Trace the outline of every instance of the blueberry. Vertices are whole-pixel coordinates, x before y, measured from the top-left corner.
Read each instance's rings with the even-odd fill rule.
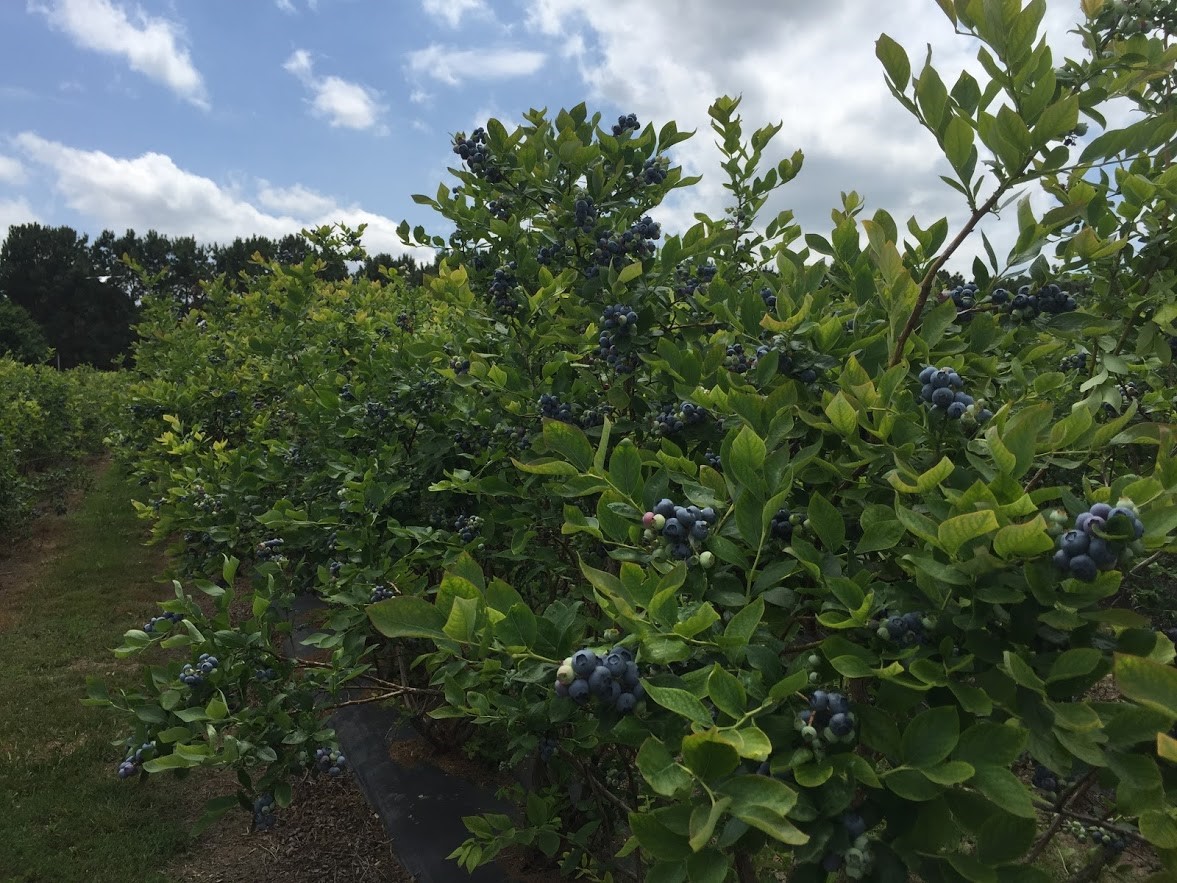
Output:
[[[638,666],[635,662],[630,661],[627,664],[624,672],[622,676],[622,681],[625,686],[629,688],[633,688],[639,685],[640,673]]]
[[[695,522],[690,529],[690,536],[697,540],[703,540],[707,538],[709,530],[706,522],[701,520]]]
[[[829,694],[822,690],[816,690],[811,694],[810,701],[811,710],[822,711],[828,707],[829,698]]]
[[[1082,531],[1078,530],[1071,530],[1063,534],[1059,540],[1059,549],[1067,553],[1069,557],[1084,554],[1088,549],[1090,542],[1090,537]]]
[[[674,518],[678,520],[685,528],[690,528],[696,521],[697,516],[690,508],[676,507],[674,514]]]
[[[935,390],[930,384],[924,384],[921,390],[921,398],[926,402],[931,402],[933,394]]]
[[[918,377],[921,384],[929,384],[933,376],[936,372],[936,368],[933,366],[926,366],[921,371]]]
[[[599,660],[595,652],[588,649],[584,649],[577,652],[573,657],[572,666],[575,673],[578,677],[585,678],[592,674],[599,664]]]
[[[713,507],[706,507],[700,510],[700,519],[707,524],[711,524],[715,523],[717,515]]]
[[[568,686],[568,697],[579,704],[585,704],[588,700],[590,696],[590,688],[587,680],[582,679],[578,679]]]
[[[842,823],[848,834],[851,839],[856,839],[868,830],[865,821],[859,813],[847,813],[842,816]]]
[[[951,372],[945,369],[940,369],[931,376],[930,383],[934,389],[948,388],[951,383]]]
[[[631,693],[620,693],[617,697],[614,704],[617,711],[623,714],[630,713],[636,708],[637,702],[637,698]]]
[[[931,401],[934,406],[943,409],[948,408],[954,401],[954,394],[952,390],[946,387],[941,387],[934,390]]]
[[[623,645],[617,645],[611,649],[610,654],[619,654],[628,664],[634,661],[634,653],[627,647]]]
[[[1082,581],[1090,582],[1095,579],[1097,572],[1097,565],[1086,553],[1070,558],[1069,567],[1072,576]]]
[[[1117,553],[1105,539],[1098,537],[1092,537],[1087,550],[1087,554],[1095,563],[1100,569],[1106,569],[1114,565],[1118,557]]]
[[[966,409],[966,405],[960,402],[954,402],[947,406],[946,411],[947,416],[952,419],[960,419],[964,414]]]
[[[686,530],[681,522],[675,517],[669,517],[664,524],[662,531],[663,536],[673,539],[679,539],[685,535]]]
[[[830,693],[828,696],[828,709],[832,715],[845,714],[849,712],[849,702],[843,694],[837,693]]]
[[[589,675],[588,682],[591,691],[594,695],[603,696],[607,694],[609,690],[609,686],[613,683],[613,677],[608,668],[604,665],[600,665]]]
[[[1106,520],[1112,512],[1112,507],[1106,503],[1094,503],[1089,509],[1089,513],[1092,515]]]
[[[620,677],[624,675],[627,667],[627,660],[620,654],[615,652],[611,652],[604,658],[604,666],[612,677]]]
[[[656,504],[652,510],[657,515],[661,515],[668,519],[674,516],[675,508],[673,501],[663,498]]]
[[[846,713],[836,713],[830,718],[829,727],[831,731],[835,736],[842,737],[851,734],[854,725]]]

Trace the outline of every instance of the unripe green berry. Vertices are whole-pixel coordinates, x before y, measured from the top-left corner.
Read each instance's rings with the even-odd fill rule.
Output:
[[[709,551],[705,551],[699,554],[699,564],[705,569],[709,569],[714,565],[715,557],[713,553]]]

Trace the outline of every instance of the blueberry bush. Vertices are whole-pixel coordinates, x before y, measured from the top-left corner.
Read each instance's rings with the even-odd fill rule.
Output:
[[[1177,872],[1177,678],[1172,641],[1126,603],[1133,585],[1162,573],[1177,546],[1177,435],[1173,430],[1175,134],[1175,5],[1157,0],[1084,0],[1083,58],[1058,60],[1040,36],[1043,0],[938,0],[957,30],[976,41],[984,81],[966,72],[947,84],[928,60],[917,72],[899,42],[882,35],[876,47],[891,92],[941,147],[968,220],[902,221],[847,192],[827,234],[802,231],[789,210],[761,219],[766,202],[802,170],[802,153],[767,161],[779,124],[746,133],[734,98],[719,98],[710,109],[731,209],[673,235],[653,219],[666,196],[695,183],[673,160],[684,133],[624,115],[613,125],[579,107],[455,135],[453,181],[422,197],[451,227],[446,237],[401,225],[405,243],[440,250],[440,270],[416,288],[395,277],[323,280],[317,256],[292,267],[264,260],[246,285],[211,284],[201,307],[181,317],[149,302],[117,443],[150,492],[140,511],[176,553],[175,595],[146,628],[126,632],[119,656],[162,644],[175,657],[149,669],[143,690],[112,693],[92,682],[89,702],[119,709],[131,724],[119,776],[223,765],[238,770],[239,792],[210,802],[206,822],[239,804],[261,828],[279,821],[293,775],[347,773],[325,716],[341,702],[394,702],[428,739],[515,774],[518,814],[468,817],[469,838],[452,857],[472,869],[512,846],[536,849],[570,878],[710,883],[759,880],[770,862],[798,880],[1048,881],[1037,861],[1060,831],[1084,832],[1088,875],[1113,862],[1128,842],[1154,848],[1164,880]],[[292,659],[283,647],[299,595],[324,608],[311,659]],[[317,253],[360,260],[359,230],[310,230]],[[1013,251],[1002,260],[977,226],[1013,208]],[[972,282],[940,296],[937,273],[976,244]],[[1111,101],[1140,111],[1122,128],[1106,124]],[[1036,186],[1051,204],[1038,211],[1026,193]]]
[[[0,357],[0,536],[12,537],[27,525],[38,505],[59,511],[64,509],[66,492],[84,479],[84,472],[77,467],[82,457],[102,452],[105,434],[115,425],[114,400],[124,377],[116,373],[83,368],[58,371],[50,367],[25,365],[8,356]]]

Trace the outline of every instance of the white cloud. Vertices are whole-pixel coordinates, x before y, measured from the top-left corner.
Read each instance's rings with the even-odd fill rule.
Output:
[[[288,14],[295,14],[297,11],[292,1],[293,0],[275,0],[275,3],[279,10]]]
[[[916,73],[922,64],[925,44],[933,45],[935,66],[950,86],[963,68],[984,76],[975,58],[977,42],[954,35],[951,23],[925,0],[899,0],[874,6],[868,17],[853,0],[829,0],[820,4],[783,4],[776,0],[747,0],[738,4],[720,4],[707,0],[682,0],[670,16],[660,4],[635,4],[621,0],[527,0],[526,28],[572,57],[592,98],[637,114],[642,123],[675,120],[681,130],[697,130],[698,135],[674,149],[675,159],[704,180],[660,209],[658,218],[672,230],[690,225],[697,210],[717,217],[728,200],[706,109],[718,95],[740,95],[745,138],[763,124],[784,122],[761,169],[800,148],[807,158],[801,175],[775,195],[761,215],[763,221],[790,207],[806,231],[826,233],[830,209],[841,205],[840,191],[857,190],[868,202],[867,216],[880,206],[891,212],[903,230],[905,219],[917,211],[923,226],[943,215],[957,228],[965,218],[964,202],[936,176],[950,172],[935,142],[889,94],[874,49],[880,32],[889,33],[907,48]],[[1066,33],[1080,13],[1076,4],[1052,4],[1045,23],[1050,45],[1073,51],[1077,38]],[[999,251],[1016,237],[1016,226],[1004,220],[988,233]]]
[[[22,164],[18,159],[0,154],[0,183],[13,184],[19,184],[23,182],[25,178],[25,170]]]
[[[451,28],[457,28],[466,14],[474,14],[488,16],[493,15],[484,0],[422,0],[422,6],[425,13],[434,18],[442,20]]]
[[[414,75],[430,77],[449,86],[459,86],[465,79],[475,78],[481,81],[526,76],[536,73],[544,64],[546,57],[543,52],[531,50],[479,48],[473,49],[459,49],[455,47],[433,44],[426,48],[409,53],[408,68]]]
[[[132,158],[116,157],[101,151],[76,149],[26,131],[11,141],[30,163],[45,168],[66,205],[101,229],[154,229],[171,236],[193,236],[202,242],[227,242],[239,236],[262,235],[277,238],[304,228],[339,222],[354,226],[369,224],[363,240],[372,252],[406,253],[432,258],[432,252],[404,247],[395,233],[398,222],[353,204],[344,204],[301,185],[282,188],[261,180],[252,199],[242,194],[239,188],[226,188],[208,178],[178,167],[168,155],[149,152]],[[25,205],[8,206],[14,217],[29,210]],[[0,222],[7,206],[0,202]]]
[[[41,219],[23,197],[14,199],[0,199],[0,244],[7,238],[8,231],[11,226],[30,223],[39,223]]]
[[[341,127],[362,130],[376,128],[385,109],[381,103],[379,93],[361,84],[348,81],[336,76],[318,77],[314,74],[312,58],[307,50],[299,49],[294,52],[284,64],[284,69],[299,78],[311,93],[310,103],[315,114],[327,119],[332,127]]]
[[[123,58],[132,69],[163,84],[177,94],[198,107],[205,108],[209,106],[203,79],[193,63],[187,48],[182,27],[177,23],[165,18],[152,16],[137,8],[133,14],[110,0],[30,0],[29,9],[44,15],[53,27],[63,32],[79,47]]]

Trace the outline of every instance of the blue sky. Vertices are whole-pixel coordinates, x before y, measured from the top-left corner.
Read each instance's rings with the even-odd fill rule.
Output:
[[[609,122],[620,113],[636,112],[642,123],[674,120],[701,133],[678,150],[678,161],[705,176],[703,184],[662,208],[662,223],[681,230],[699,210],[718,214],[725,204],[705,108],[719,94],[743,94],[747,129],[782,120],[774,157],[804,149],[807,167],[770,208],[794,207],[806,229],[824,233],[841,191],[856,190],[899,217],[962,219],[960,201],[935,177],[945,169],[934,144],[887,94],[873,44],[881,31],[901,41],[918,64],[927,42],[936,50],[936,65],[950,82],[962,67],[975,68],[975,47],[954,34],[933,0],[896,0],[874,5],[855,0],[748,0],[731,4],[701,0],[182,0],[3,0],[0,17],[6,52],[0,57],[0,238],[10,223],[67,224],[87,233],[133,228],[220,242],[251,233],[277,235],[327,221],[369,222],[369,249],[399,251],[393,228],[404,218],[444,233],[440,219],[410,200],[412,192],[434,193],[454,160],[448,135],[498,117],[510,126],[530,107],[556,109],[585,101]],[[1078,15],[1078,0],[1050,0],[1046,31],[1061,55],[1075,44],[1066,32]]]

